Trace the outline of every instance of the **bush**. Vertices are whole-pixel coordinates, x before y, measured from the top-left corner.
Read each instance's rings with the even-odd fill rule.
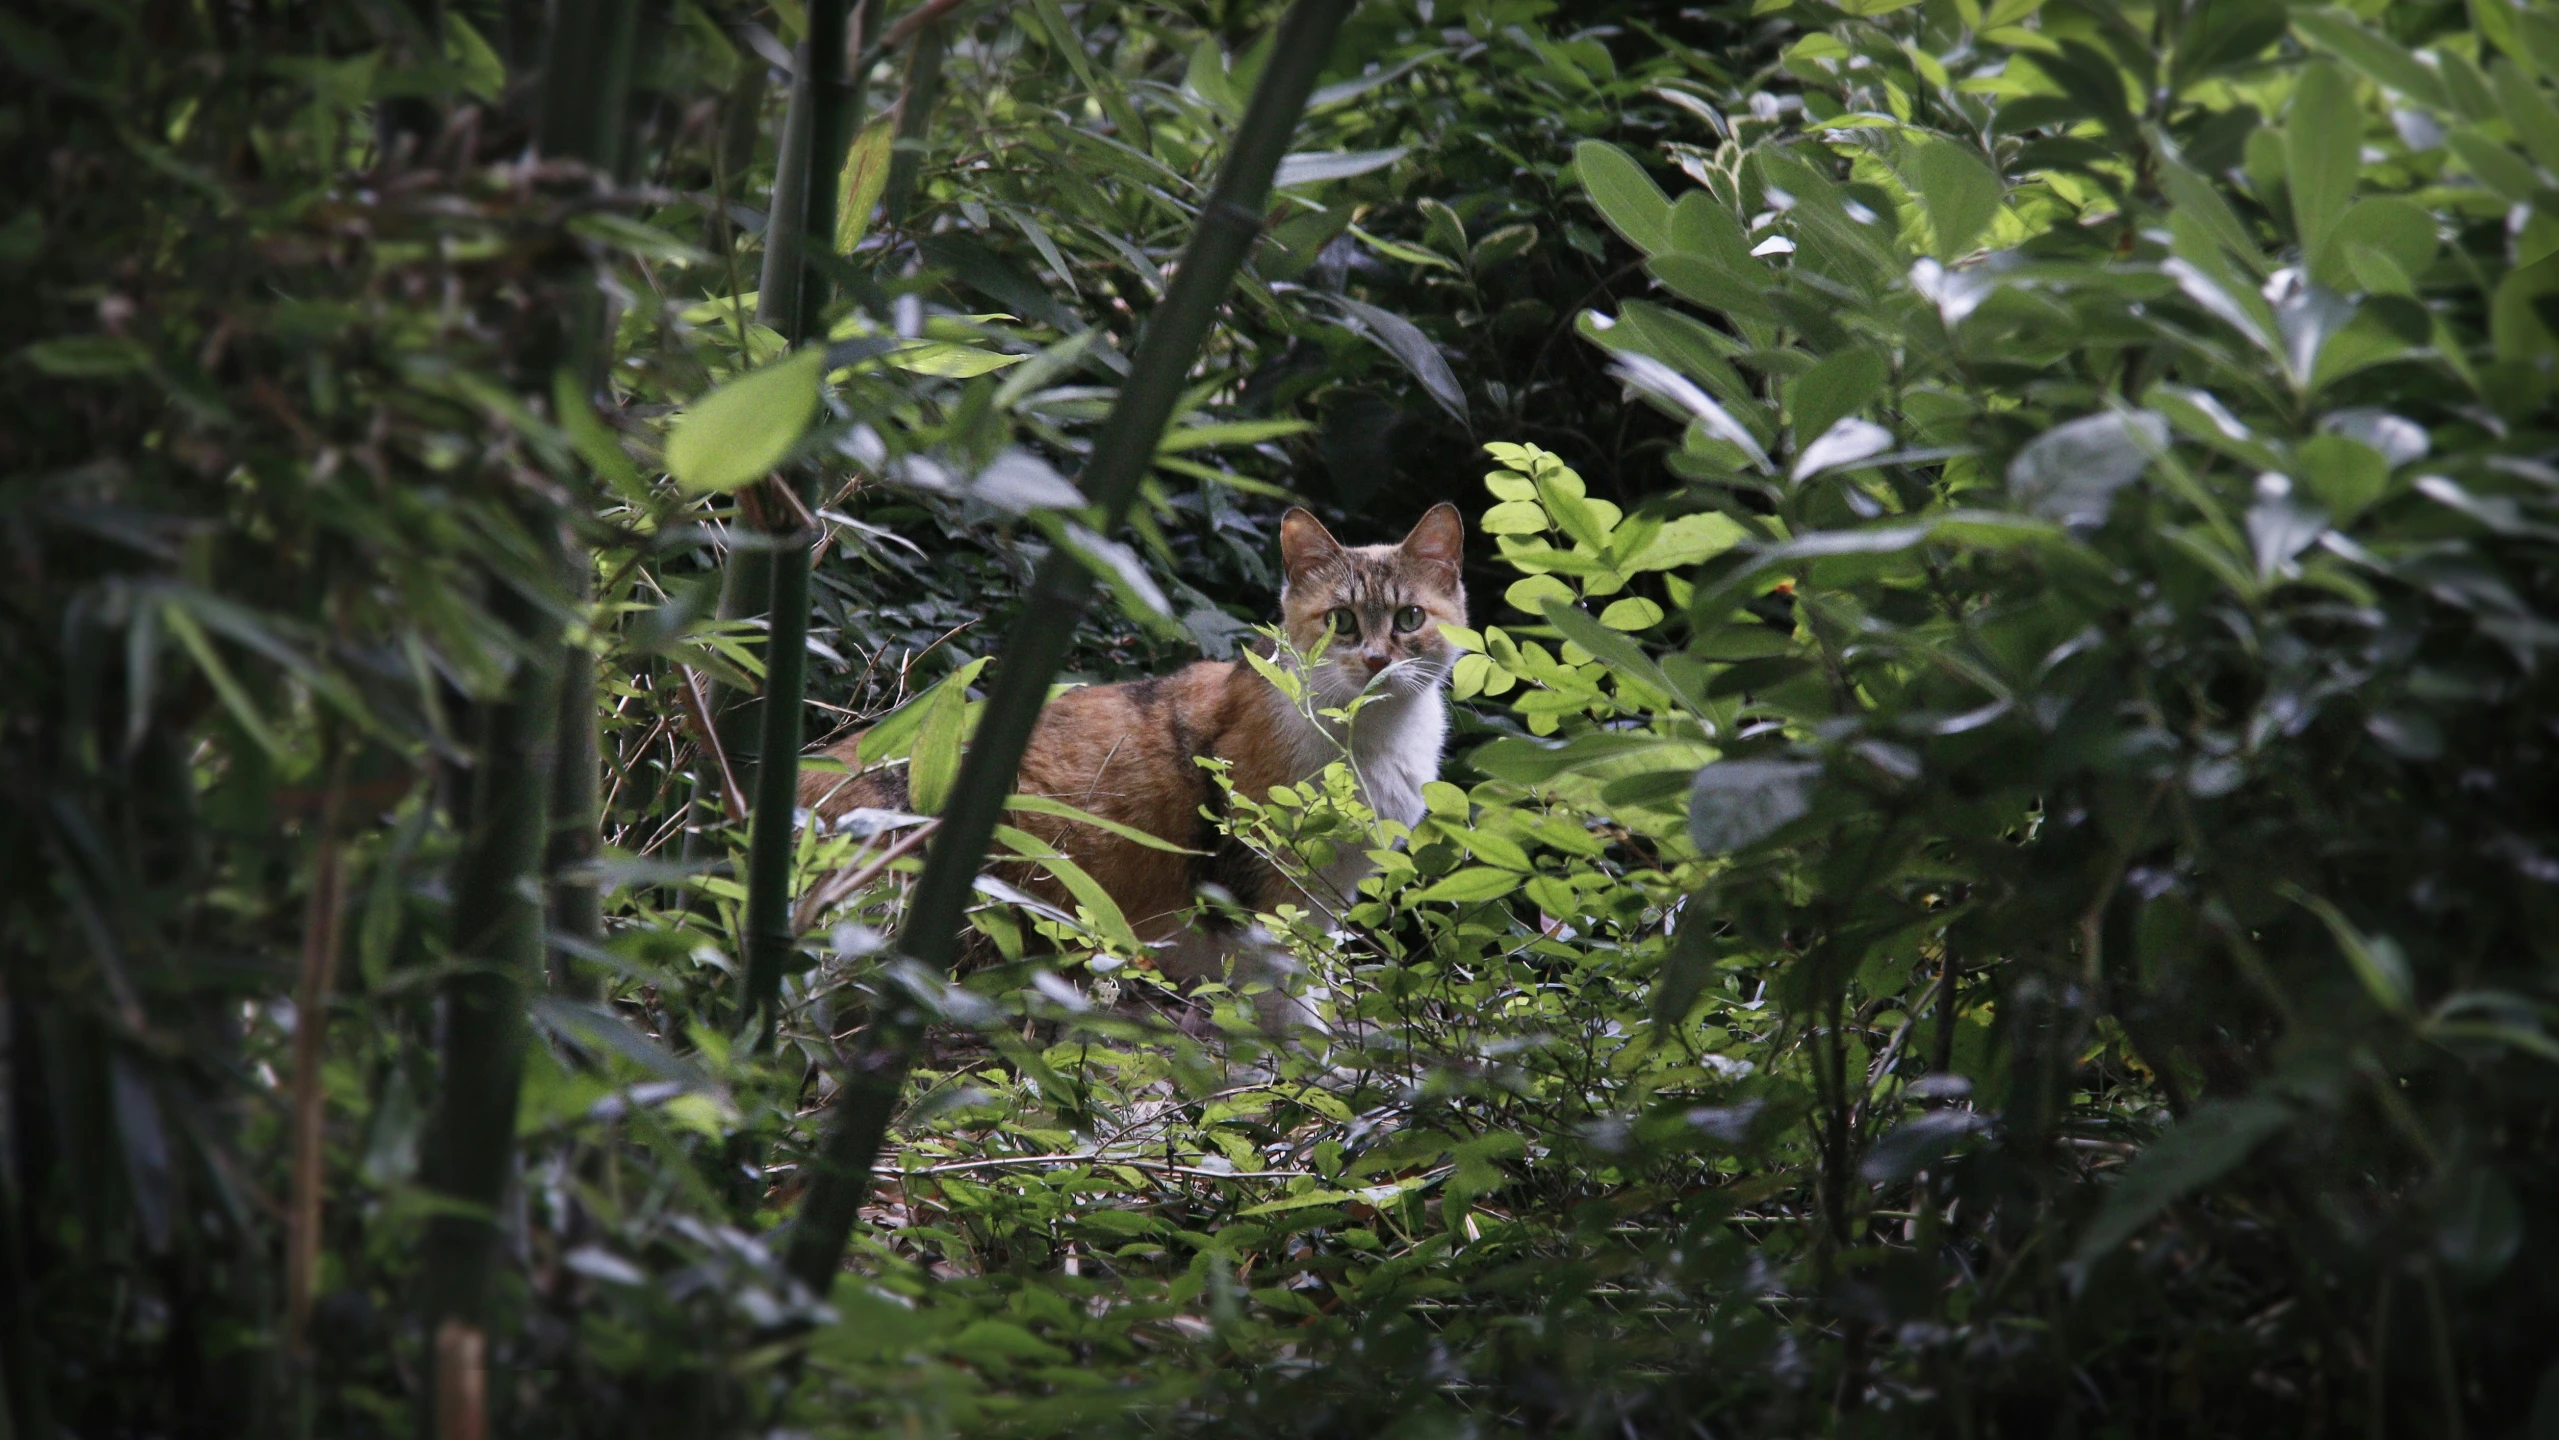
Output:
[[[22,1433],[419,1433],[456,1227],[495,1236],[493,1424],[505,1433],[1978,1434],[2330,1431],[2538,1434],[2555,1424],[2553,1203],[2552,696],[2559,25],[2545,6],[2182,4],[1366,5],[1342,36],[1263,243],[1198,366],[1127,546],[1081,533],[1067,492],[1261,64],[1272,6],[1060,6],[958,11],[871,76],[821,335],[798,353],[756,293],[798,6],[650,9],[618,167],[519,163],[542,122],[528,17],[455,4],[436,44],[387,13],[66,9],[2,27],[22,210],[0,226],[9,360],[7,835],[0,1411]],[[810,727],[877,723],[868,753],[947,791],[1033,561],[1070,545],[1112,583],[1071,667],[1102,679],[1232,650],[1269,611],[1271,517],[1290,486],[1367,532],[1454,497],[1477,517],[1454,753],[1409,832],[1367,813],[1346,770],[1226,810],[1233,834],[1289,864],[1367,848],[1379,868],[1341,924],[1287,909],[1255,920],[1329,1026],[1286,1047],[1258,1036],[1250,980],[1203,992],[1213,1039],[1176,1029],[1107,900],[977,908],[993,963],[957,981],[895,962],[915,830],[800,835],[778,1038],[742,1021],[753,730],[722,704],[764,673],[755,531],[790,528],[772,465],[819,477]],[[816,1121],[879,1014],[939,1016],[845,1272],[811,1296],[776,1261],[820,1156]],[[595,836],[493,887],[473,862],[550,736],[503,726],[589,654],[601,748]],[[541,879],[553,909],[520,1052],[468,1049],[490,911],[529,917]],[[442,1183],[460,1103],[521,1070],[515,1122],[476,1133],[514,1176],[494,1213]],[[599,308],[614,343],[590,388],[559,367]]]

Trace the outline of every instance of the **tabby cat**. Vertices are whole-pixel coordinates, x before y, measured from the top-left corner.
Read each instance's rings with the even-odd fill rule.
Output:
[[[1300,888],[1250,848],[1220,834],[1213,819],[1223,797],[1199,757],[1225,760],[1235,792],[1258,800],[1274,785],[1304,781],[1335,759],[1348,758],[1366,802],[1379,816],[1413,825],[1423,814],[1422,786],[1437,777],[1448,724],[1442,688],[1457,655],[1440,626],[1465,623],[1466,609],[1460,574],[1463,522],[1454,505],[1431,508],[1400,544],[1345,547],[1306,509],[1290,509],[1281,520],[1282,629],[1299,656],[1317,656],[1306,673],[1307,709],[1346,708],[1365,692],[1344,746],[1340,723],[1304,713],[1246,660],[1198,662],[1172,674],[1067,691],[1048,702],[1021,763],[1017,791],[1048,796],[1203,854],[1168,854],[1089,825],[1017,812],[1010,818],[1057,847],[1105,887],[1166,974],[1178,980],[1219,972],[1235,937],[1193,921],[1198,891],[1215,884],[1253,912],[1290,900],[1338,912],[1370,865],[1355,849]],[[854,775],[812,774],[803,777],[801,802],[826,820],[858,807],[906,808],[907,772],[896,765]],[[1016,878],[1035,894],[1071,910],[1073,904],[1045,873]],[[855,766],[858,735],[824,752]]]

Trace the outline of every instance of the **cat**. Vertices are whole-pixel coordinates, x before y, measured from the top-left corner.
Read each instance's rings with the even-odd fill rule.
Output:
[[[1441,628],[1465,623],[1467,611],[1460,570],[1465,525],[1456,507],[1442,502],[1398,544],[1344,547],[1311,512],[1294,507],[1281,518],[1281,626],[1307,683],[1304,711],[1246,660],[1200,661],[1171,674],[1070,690],[1053,698],[1042,713],[1020,766],[1016,791],[1050,797],[1201,853],[1177,856],[1079,822],[1015,812],[1008,819],[1057,847],[1108,891],[1167,978],[1182,981],[1218,977],[1238,939],[1231,928],[1197,921],[1199,891],[1214,885],[1257,914],[1289,901],[1338,916],[1371,864],[1357,844],[1301,886],[1243,843],[1221,834],[1213,818],[1223,799],[1201,756],[1225,761],[1235,793],[1259,800],[1274,786],[1302,782],[1346,757],[1370,809],[1409,827],[1424,815],[1423,787],[1438,776],[1448,725],[1443,688],[1458,653]],[[902,811],[908,804],[906,770],[897,765],[854,774],[804,774],[800,802],[826,821],[860,806]],[[1034,895],[1071,910],[1073,903],[1044,871],[1013,877]],[[1321,710],[1348,708],[1365,693],[1346,736]],[[855,766],[858,735],[822,752]]]

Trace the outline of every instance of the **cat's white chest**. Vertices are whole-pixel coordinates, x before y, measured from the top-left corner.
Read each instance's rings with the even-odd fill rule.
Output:
[[[1335,760],[1348,758],[1364,803],[1382,821],[1391,820],[1409,829],[1427,812],[1422,787],[1438,778],[1448,726],[1446,703],[1437,687],[1417,693],[1380,696],[1359,709],[1352,722],[1349,746],[1342,746],[1337,730],[1298,716],[1292,735],[1298,778],[1310,777]],[[1352,845],[1314,877],[1327,905],[1355,900],[1358,882],[1375,868],[1365,852],[1374,846]]]
[[[1445,702],[1436,687],[1415,695],[1386,697],[1359,711],[1352,726],[1351,762],[1361,784],[1365,801],[1381,819],[1390,819],[1410,828],[1426,813],[1422,787],[1439,776],[1448,725]]]

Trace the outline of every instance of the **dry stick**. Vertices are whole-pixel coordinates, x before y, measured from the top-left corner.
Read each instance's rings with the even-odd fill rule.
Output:
[[[322,1058],[341,932],[339,825],[345,788],[346,748],[336,743],[317,834],[311,890],[306,903],[300,973],[295,1002],[292,1189],[287,1229],[285,1352],[296,1368],[309,1364],[308,1325],[317,1270],[323,1186],[323,1120],[325,1093]]]
[[[1110,534],[1124,522],[1217,310],[1261,228],[1271,182],[1352,0],[1296,0],[1284,19],[1226,163],[1162,303],[1148,319],[1125,384],[1083,470],[1081,483],[1101,533]],[[993,688],[899,933],[904,957],[929,975],[949,972],[976,877],[1041,709],[1093,588],[1093,575],[1062,545],[1041,562],[1025,609],[1001,653]],[[911,1001],[885,994],[870,1037],[840,1085],[788,1249],[786,1268],[820,1295],[830,1288],[929,1017]]]
[[[721,782],[723,803],[730,821],[734,823],[745,819],[748,809],[746,797],[738,782],[719,737],[702,676],[689,665],[681,667],[682,681],[678,697],[702,750],[713,759]]]

